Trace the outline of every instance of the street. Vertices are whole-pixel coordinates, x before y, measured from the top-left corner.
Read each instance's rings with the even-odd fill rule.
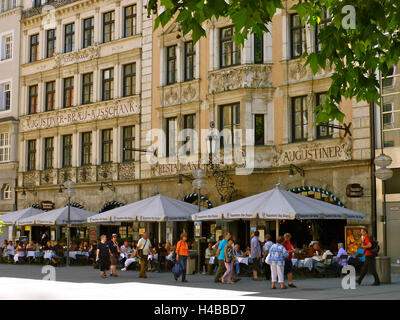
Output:
[[[47,275],[41,271],[43,266],[33,265],[16,265],[0,264],[0,285],[2,289],[0,293],[0,299],[125,299],[148,300],[199,300],[208,299],[229,300],[264,299],[268,300],[295,299],[364,299],[369,300],[392,299],[400,299],[400,274],[392,274],[392,284],[375,287],[371,286],[373,279],[368,275],[362,285],[353,290],[344,290],[341,286],[341,278],[320,278],[300,279],[293,282],[299,287],[282,290],[271,290],[269,281],[254,281],[247,277],[242,277],[241,281],[233,285],[214,283],[213,276],[203,275],[192,275],[188,276],[189,283],[176,282],[170,272],[157,273],[149,272],[147,279],[139,279],[137,271],[118,272],[119,277],[103,279],[99,276],[99,271],[88,266],[77,266],[56,268],[56,281],[48,281],[40,280]]]

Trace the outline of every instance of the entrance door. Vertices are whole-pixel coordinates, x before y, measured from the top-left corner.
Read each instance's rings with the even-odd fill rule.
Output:
[[[243,220],[239,220],[239,221],[232,222],[233,224],[237,224],[237,228],[236,230],[233,235],[235,242],[239,243],[242,250],[245,251],[246,247],[250,245],[250,221]]]

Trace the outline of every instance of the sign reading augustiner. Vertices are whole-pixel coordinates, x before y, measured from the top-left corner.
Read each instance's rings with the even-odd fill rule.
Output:
[[[132,98],[128,99],[123,99],[97,103],[98,104],[87,105],[62,109],[58,109],[50,112],[28,115],[20,117],[20,131],[25,132],[34,130],[50,128],[60,126],[65,126],[80,123],[84,123],[99,120],[104,120],[117,117],[122,117],[137,114],[139,113],[140,108],[136,99]]]
[[[347,161],[352,159],[352,141],[350,138],[345,141],[337,139],[325,140],[321,142],[312,143],[308,142],[300,144],[291,145],[291,144],[282,146],[282,149],[276,150],[272,158],[272,163],[276,166],[287,165],[293,163],[297,163],[313,161],[317,162],[334,161]]]

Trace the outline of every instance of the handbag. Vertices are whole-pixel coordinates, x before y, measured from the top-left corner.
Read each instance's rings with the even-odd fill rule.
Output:
[[[183,271],[181,265],[179,263],[175,263],[172,269],[172,272],[177,279],[180,275],[181,275]]]
[[[265,260],[265,262],[270,265],[271,263],[271,257],[269,252]]]
[[[146,246],[148,239],[146,239],[146,241],[142,249],[138,249],[138,254],[141,259],[145,258],[144,257],[143,252],[143,250]]]

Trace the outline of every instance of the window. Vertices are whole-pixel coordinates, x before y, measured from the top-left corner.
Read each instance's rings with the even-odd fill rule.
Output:
[[[391,66],[388,71],[387,75],[384,78],[382,74],[382,87],[384,88],[393,87],[394,83],[395,66]]]
[[[103,14],[103,42],[109,42],[113,40],[114,40],[115,33],[114,26],[115,28],[114,20],[115,18],[114,11],[112,11]]]
[[[27,169],[28,171],[32,171],[35,170],[36,166],[36,140],[28,140],[28,154]]]
[[[135,147],[134,142],[135,144],[135,127],[133,126],[128,126],[123,128],[123,148],[131,149]],[[123,161],[134,161],[134,151],[130,150],[123,150]]]
[[[52,137],[47,137],[49,138],[45,138],[44,144],[45,142],[44,151],[45,152],[44,159],[44,169],[52,169],[53,167],[53,163],[54,145],[54,138]]]
[[[301,96],[303,97],[298,97],[292,98],[292,142],[307,140],[308,136],[308,113],[306,101],[306,96]]]
[[[74,23],[70,23],[70,24],[65,25],[65,34],[64,41],[65,39],[64,47],[64,51],[65,53],[72,52],[74,49]]]
[[[102,130],[102,163],[111,163],[113,159],[113,139],[112,134],[113,130],[111,129],[104,129],[106,130]]]
[[[124,97],[134,95],[136,90],[135,91],[136,83],[136,63],[132,63],[123,66],[123,95]]]
[[[5,133],[0,133],[0,162],[5,162],[10,160],[10,148],[9,137],[8,132],[3,132]]]
[[[234,129],[240,129],[240,103],[235,103],[227,105],[220,106],[219,113],[219,130],[222,131],[224,130],[220,139],[220,147],[224,149],[224,146],[232,146],[232,139],[234,145],[238,144],[238,139],[235,135]]]
[[[11,188],[9,184],[6,184],[3,189],[3,200],[7,200],[11,199]]]
[[[178,118],[175,117],[171,118],[167,118],[166,121],[166,157],[171,157],[176,155],[177,149],[177,119]]]
[[[73,106],[73,101],[74,81],[74,77],[64,78],[64,84],[63,107],[65,108]]]
[[[1,111],[5,110],[9,110],[11,106],[11,86],[9,82],[0,84],[0,109]]]
[[[38,60],[38,56],[39,40],[39,34],[35,34],[35,35],[30,36],[30,62],[33,62]]]
[[[298,14],[294,14],[290,16],[290,32],[291,38],[290,36],[291,44],[291,57],[292,59],[300,57],[306,50],[306,30],[304,25],[301,21],[301,19],[299,15]]]
[[[195,151],[193,131],[191,131],[195,129],[195,114],[186,114],[188,115],[184,115],[184,120],[185,140],[185,145],[184,151],[186,155],[190,155],[190,153],[194,153]]]
[[[3,46],[2,44],[1,60],[11,59],[12,57],[12,35],[7,35],[2,38]]]
[[[265,138],[264,132],[264,114],[255,114],[254,117],[254,132],[255,136],[254,137],[255,145],[264,145],[265,143],[265,141],[264,136]]]
[[[168,47],[167,48],[167,84],[171,84],[176,82],[176,45]]]
[[[184,80],[186,81],[193,80],[194,78],[194,67],[195,63],[194,62],[195,52],[192,40],[188,42],[185,42],[185,58],[184,56],[185,63],[185,67]]]
[[[83,21],[83,48],[86,48],[93,45],[94,39],[94,25],[93,21],[94,21],[93,17],[89,18],[88,18]]]
[[[33,0],[33,7],[36,8],[40,6],[41,6],[41,0]]]
[[[38,85],[31,85],[33,86],[29,86],[29,108],[28,113],[31,114],[36,113],[38,108]]]
[[[240,48],[232,41],[234,30],[233,26],[229,27],[225,27],[220,30],[220,65],[222,68],[240,64],[241,57],[241,53]]]
[[[260,38],[257,34],[254,34],[254,63],[257,64],[262,64],[263,62],[263,39],[262,35]]]
[[[55,81],[51,81],[46,83],[46,96],[45,107],[45,111],[50,111],[55,109],[55,85],[56,87]]]
[[[103,73],[103,80],[102,101],[114,99],[113,98],[113,68],[111,68],[103,70],[102,75]]]
[[[322,18],[319,24],[316,24],[315,33],[315,46],[316,50],[314,51],[319,52],[321,49],[321,44],[319,40],[319,36],[321,29],[322,29],[328,25],[331,22],[332,18],[328,10],[324,9],[323,12]]]
[[[87,104],[92,102],[93,98],[93,73],[86,73],[88,74],[83,74],[82,79],[82,104]]]
[[[50,29],[52,30],[47,30],[46,34],[47,40],[47,53],[46,57],[48,58],[53,57],[55,53],[56,39],[56,33],[55,29]]]
[[[92,133],[90,132],[85,132],[83,133],[82,134],[82,138],[81,149],[82,147],[81,153],[82,157],[81,162],[82,165],[91,165],[92,155]]]
[[[72,166],[72,135],[63,135],[62,137],[63,147],[62,145],[63,155],[63,162],[62,164],[63,168],[70,167]]]
[[[136,34],[136,5],[132,5],[124,8],[124,37],[128,37]]]
[[[333,136],[333,128],[323,127],[318,125],[316,126],[317,130],[317,139],[330,138]],[[324,103],[326,97],[326,93],[317,93],[316,98],[316,106],[317,106]],[[326,123],[329,124],[329,123],[330,122]]]

